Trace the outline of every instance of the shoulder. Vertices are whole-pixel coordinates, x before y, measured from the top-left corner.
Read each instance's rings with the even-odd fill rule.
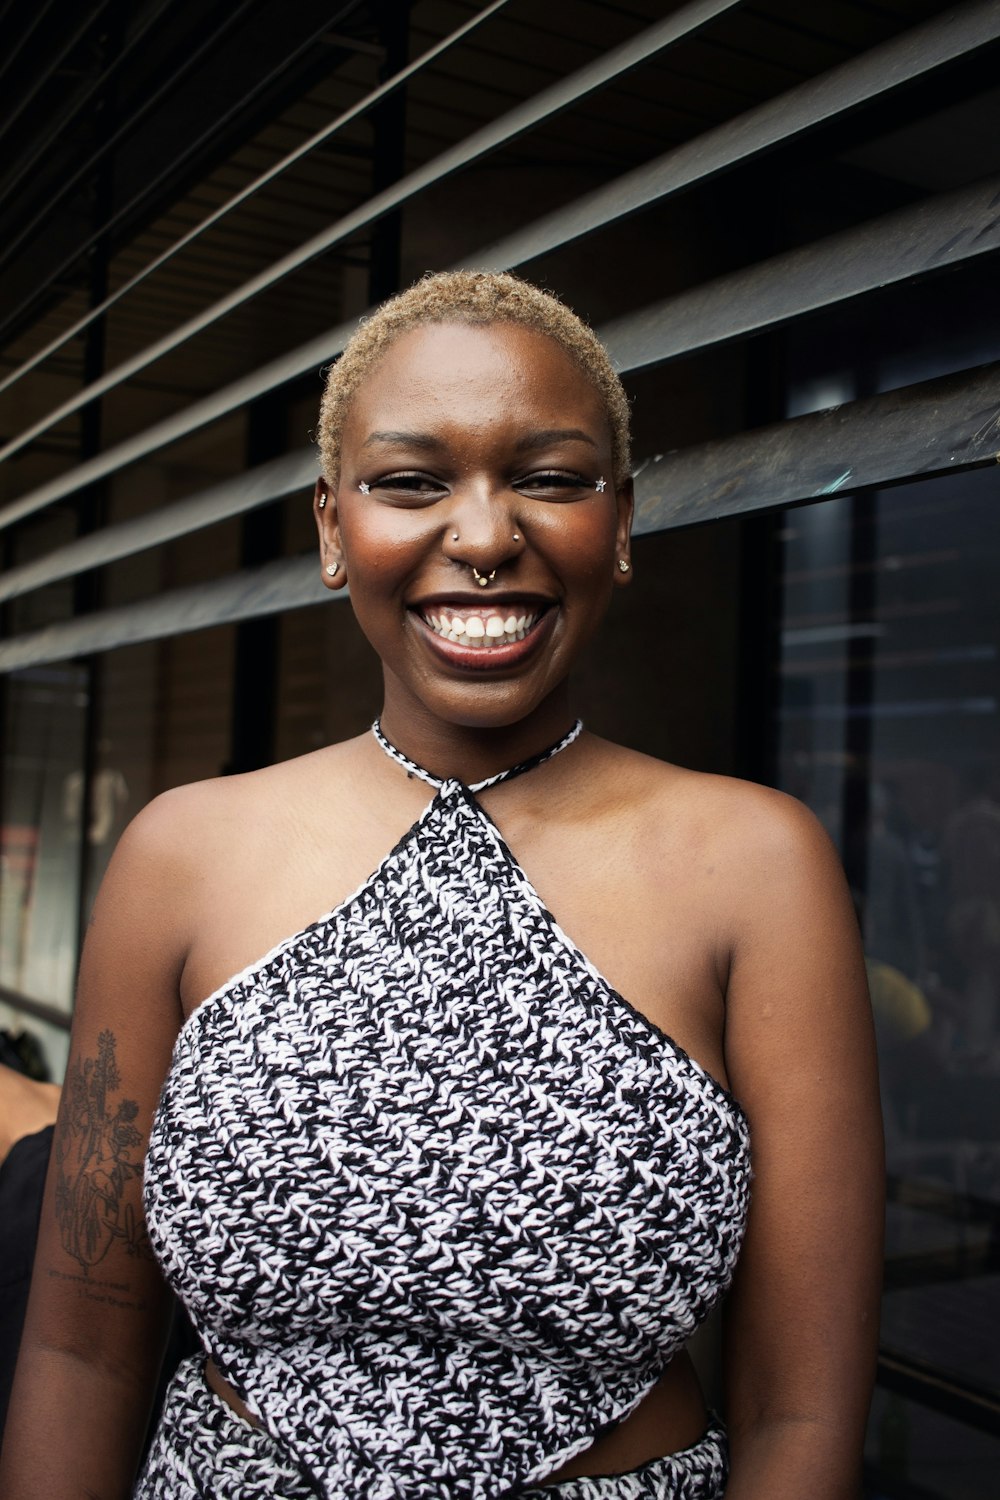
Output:
[[[323,787],[348,778],[351,741],[252,772],[183,784],[160,793],[144,806],[123,831],[95,904],[95,918],[110,916],[116,908],[170,911],[175,930],[184,931],[197,916],[204,890],[238,879],[241,868],[267,866],[307,819]]]
[[[695,923],[714,952],[718,974],[729,974],[738,955],[786,941],[809,941],[819,923],[848,937],[858,927],[845,876],[835,847],[816,815],[794,798],[772,788],[731,777],[694,771],[615,748],[605,783],[616,787],[605,824],[641,885],[656,893],[689,924]]]
[[[295,818],[299,805],[308,802],[320,787],[330,787],[351,777],[356,742],[349,741],[250,772],[182,784],[157,795],[137,814],[122,835],[121,846],[135,857],[176,862],[189,868],[221,842],[232,852],[233,842],[242,843],[254,840],[258,832],[279,819]]]
[[[618,786],[626,814],[649,832],[650,837],[682,841],[690,849],[720,862],[715,869],[744,870],[751,858],[757,877],[784,878],[811,865],[839,866],[831,840],[815,815],[794,797],[770,787],[729,776],[697,771],[659,760],[606,742],[601,748],[609,781]]]

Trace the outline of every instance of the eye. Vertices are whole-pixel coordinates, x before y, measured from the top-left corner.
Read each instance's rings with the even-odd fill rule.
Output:
[[[380,476],[370,482],[370,493],[388,502],[403,505],[419,505],[431,503],[447,493],[447,486],[439,479],[418,471],[400,471]]]
[[[582,475],[573,471],[551,470],[542,470],[533,472],[514,481],[513,487],[523,492],[552,500],[567,500],[579,498],[583,494],[594,489],[594,482]]]

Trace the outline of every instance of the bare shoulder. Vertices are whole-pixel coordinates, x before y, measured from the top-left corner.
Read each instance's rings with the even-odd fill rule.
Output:
[[[123,834],[121,844],[131,857],[181,869],[188,877],[220,852],[229,858],[270,837],[274,825],[279,821],[287,832],[321,785],[328,789],[338,781],[350,782],[356,758],[356,741],[349,741],[250,772],[183,784],[159,794],[140,811]]]
[[[620,789],[627,813],[642,823],[653,840],[667,838],[712,861],[714,871],[736,875],[752,867],[755,880],[780,881],[797,878],[803,871],[812,867],[840,869],[837,854],[822,824],[806,806],[783,791],[734,777],[692,770],[602,741],[600,747],[606,774]]]

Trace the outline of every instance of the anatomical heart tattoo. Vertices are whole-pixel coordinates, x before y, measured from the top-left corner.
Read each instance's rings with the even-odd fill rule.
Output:
[[[114,1242],[120,1241],[129,1255],[151,1256],[147,1235],[135,1207],[137,1191],[128,1187],[142,1172],[142,1135],[134,1124],[139,1108],[132,1099],[111,1100],[122,1086],[116,1059],[116,1037],[107,1029],[98,1036],[98,1057],[75,1061],[67,1077],[64,1092],[64,1121],[57,1135],[58,1172],[55,1205],[64,1250],[79,1262],[85,1274],[102,1260]]]

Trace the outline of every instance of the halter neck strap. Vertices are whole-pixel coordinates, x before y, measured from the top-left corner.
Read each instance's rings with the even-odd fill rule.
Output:
[[[575,723],[563,737],[548,748],[508,769],[468,786],[469,792],[478,793],[503,782],[509,781],[549,760],[572,744],[583,730],[583,722],[578,718]],[[408,772],[438,790],[449,781],[458,778],[438,778],[405,755],[385,737],[381,727],[380,718],[376,718],[371,728],[374,737],[384,752]]]

